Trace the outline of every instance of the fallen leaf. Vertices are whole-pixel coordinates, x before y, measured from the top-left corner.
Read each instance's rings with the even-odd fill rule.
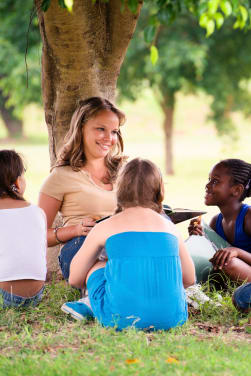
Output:
[[[140,361],[140,360],[136,358],[132,359],[127,359],[124,361],[128,364],[132,364],[141,362]]]
[[[178,361],[177,359],[173,357],[170,357],[164,361],[167,363],[171,364],[174,363],[172,364],[176,363],[179,363],[179,359]]]

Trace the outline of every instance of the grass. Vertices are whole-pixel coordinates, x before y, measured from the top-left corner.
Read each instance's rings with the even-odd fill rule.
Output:
[[[248,318],[240,315],[231,304],[230,294],[226,294],[223,298],[221,307],[216,309],[214,305],[206,304],[198,310],[190,312],[190,321],[181,328],[168,331],[149,332],[137,331],[131,328],[122,332],[118,332],[111,328],[103,328],[96,321],[80,322],[75,321],[62,312],[59,308],[63,302],[79,298],[77,293],[62,281],[47,285],[44,299],[38,307],[20,310],[10,309],[0,312],[0,375],[8,376],[25,375],[39,376],[48,375],[159,375],[167,374],[174,375],[239,375],[244,376],[249,374],[249,363],[250,343],[248,339]]]
[[[242,315],[236,311],[231,302],[231,289],[223,295],[220,307],[207,303],[197,311],[191,309],[188,323],[181,328],[165,332],[156,332],[148,333],[131,329],[121,332],[103,328],[96,321],[76,322],[61,311],[60,307],[65,301],[78,299],[78,293],[60,280],[47,285],[44,298],[39,307],[22,310],[0,310],[0,376],[30,375],[34,376],[61,375],[184,375],[199,376],[210,375],[244,376],[250,373],[250,330],[251,317]],[[205,218],[207,222],[218,209],[205,207],[203,203],[204,188],[210,168],[220,159],[232,156],[249,160],[251,139],[250,126],[240,115],[236,116],[240,137],[239,141],[234,145],[225,139],[219,141],[211,124],[206,124],[205,118],[208,112],[208,99],[203,97],[197,98],[179,96],[175,117],[174,139],[175,175],[170,177],[164,176],[166,191],[165,202],[174,207],[182,207],[206,210]],[[131,157],[138,156],[146,157],[158,164],[163,172],[164,168],[163,133],[161,127],[162,116],[152,95],[148,93],[136,104],[123,103],[122,109],[126,112],[128,120],[123,130],[127,154]],[[25,124],[26,140],[9,143],[3,140],[6,134],[0,123],[1,148],[14,148],[25,156],[28,165],[26,197],[29,201],[36,203],[40,186],[49,172],[49,158],[47,140],[47,133],[41,110],[32,106],[25,111]],[[187,222],[178,225],[184,237],[187,237]],[[204,289],[216,303],[218,294],[209,291],[206,284]],[[251,204],[250,198],[247,202]]]

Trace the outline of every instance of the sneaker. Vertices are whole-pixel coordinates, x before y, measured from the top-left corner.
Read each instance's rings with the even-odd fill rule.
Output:
[[[94,316],[93,311],[88,307],[89,306],[81,301],[76,301],[74,302],[67,302],[62,305],[61,310],[66,313],[71,315],[74,319],[78,320],[82,320],[86,318],[93,318]]]
[[[78,302],[84,303],[86,305],[92,310],[90,302],[89,297],[88,295],[84,295],[83,297],[78,300]]]

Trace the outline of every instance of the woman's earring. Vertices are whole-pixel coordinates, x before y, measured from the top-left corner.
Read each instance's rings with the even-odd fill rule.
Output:
[[[18,191],[18,189],[15,184],[12,184],[11,187],[10,187],[12,191],[17,193]]]

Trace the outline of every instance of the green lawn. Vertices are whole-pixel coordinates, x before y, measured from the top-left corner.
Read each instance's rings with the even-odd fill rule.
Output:
[[[241,316],[231,304],[231,292],[223,294],[222,306],[218,307],[208,304],[196,311],[190,311],[190,321],[182,328],[166,332],[147,333],[130,329],[123,332],[102,328],[97,322],[75,322],[61,311],[60,307],[65,301],[77,299],[79,294],[61,281],[47,285],[44,299],[39,307],[18,312],[12,309],[4,311],[0,309],[0,376],[30,375],[34,376],[55,375],[183,375],[199,376],[210,375],[244,376],[250,374],[250,347],[251,317]],[[228,157],[236,157],[250,160],[251,131],[249,123],[236,115],[241,140],[235,144],[229,141],[220,141],[216,136],[212,125],[206,124],[205,119],[208,109],[206,97],[197,98],[180,96],[175,117],[174,146],[176,176],[164,177],[166,190],[165,202],[174,207],[182,207],[206,210],[205,220],[209,220],[218,209],[205,207],[203,203],[204,189],[210,167],[220,159]],[[153,160],[164,171],[163,137],[161,127],[161,115],[153,97],[149,94],[136,104],[125,104],[120,107],[126,112],[128,120],[123,130],[126,147],[126,152],[130,157],[141,156]],[[25,130],[28,140],[14,143],[0,142],[0,148],[14,148],[25,156],[28,165],[26,198],[36,204],[40,186],[49,172],[49,160],[46,129],[44,124],[42,111],[31,106],[26,112]],[[186,238],[188,222],[178,225],[182,233]],[[0,138],[6,136],[0,124]],[[215,300],[215,293],[210,296]]]
[[[30,375],[34,376],[63,375],[182,375],[200,376],[205,375],[238,375],[242,376],[249,375],[250,357],[250,328],[247,317],[241,317],[232,306],[230,294],[224,294],[221,307],[217,308],[208,304],[199,310],[192,313],[189,321],[184,327],[169,331],[147,332],[137,331],[132,328],[119,333],[112,329],[102,328],[96,321],[78,322],[70,318],[60,310],[61,304],[67,300],[73,300],[79,297],[77,293],[63,282],[57,282],[47,286],[43,302],[36,308],[18,311],[11,309],[4,311],[0,309],[0,376],[9,376]]]

